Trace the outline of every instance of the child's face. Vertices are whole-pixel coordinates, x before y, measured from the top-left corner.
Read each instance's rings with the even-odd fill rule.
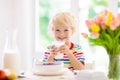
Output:
[[[72,34],[72,32],[71,27],[59,26],[54,26],[52,30],[53,30],[53,32],[54,36],[57,41],[63,41],[70,40],[70,38]]]

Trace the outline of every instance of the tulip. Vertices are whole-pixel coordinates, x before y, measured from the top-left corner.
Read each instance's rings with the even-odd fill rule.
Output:
[[[96,24],[92,24],[91,27],[92,32],[99,32],[100,31],[100,27],[97,25]]]
[[[106,25],[109,26],[111,21],[112,21],[113,14],[111,13],[113,12],[109,12],[106,19]]]

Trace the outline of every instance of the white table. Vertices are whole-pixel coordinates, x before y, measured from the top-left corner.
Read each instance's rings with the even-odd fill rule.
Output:
[[[75,80],[75,75],[73,74],[74,73],[68,70],[67,70],[63,73],[65,74],[53,76],[39,76],[41,75],[37,76],[39,75],[34,75],[34,74],[30,72],[28,73],[27,74],[25,78],[21,78],[17,80]]]
[[[39,76],[32,74],[34,73],[28,72],[28,73],[25,78],[21,78],[17,80],[108,80],[108,78],[106,74],[103,73],[105,72],[90,70],[84,70],[76,71],[77,73],[77,75],[73,75],[75,74],[67,69],[64,73],[65,74],[53,76]]]

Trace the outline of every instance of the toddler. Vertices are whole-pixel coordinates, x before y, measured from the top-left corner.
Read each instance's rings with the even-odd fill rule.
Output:
[[[84,57],[84,53],[82,51],[81,46],[72,42],[71,41],[70,39],[73,34],[75,31],[76,24],[75,23],[75,19],[73,15],[68,12],[63,12],[56,14],[53,18],[50,25],[50,28],[53,34],[56,41],[62,41],[60,42],[64,41],[65,43],[59,47],[55,46],[57,45],[52,45],[49,47],[48,48],[48,52],[45,52],[44,61],[52,62],[57,61],[59,61],[54,57],[59,53],[63,54],[63,58],[59,60],[61,60],[64,64],[66,68],[67,66],[69,69],[73,69],[77,70],[84,69],[84,62],[85,58]]]

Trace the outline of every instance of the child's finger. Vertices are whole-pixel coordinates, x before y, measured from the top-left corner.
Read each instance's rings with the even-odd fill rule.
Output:
[[[56,55],[56,53],[54,52],[51,54]]]
[[[69,42],[68,39],[65,43],[65,45],[69,46]]]

